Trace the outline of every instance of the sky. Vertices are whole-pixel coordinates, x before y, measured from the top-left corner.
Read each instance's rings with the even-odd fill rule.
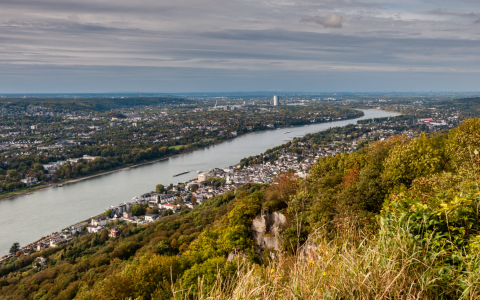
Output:
[[[158,92],[163,93],[253,91],[354,92],[451,91],[480,91],[480,0],[391,0],[379,1],[357,0],[151,0],[0,0],[0,93],[31,93]]]

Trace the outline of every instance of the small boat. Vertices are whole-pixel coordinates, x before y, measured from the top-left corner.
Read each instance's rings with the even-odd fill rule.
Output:
[[[197,173],[198,174],[203,173],[203,171],[202,170],[198,170]]]
[[[283,134],[287,134],[291,132],[289,131],[288,131]]]
[[[57,187],[63,187],[63,184],[58,184]]]

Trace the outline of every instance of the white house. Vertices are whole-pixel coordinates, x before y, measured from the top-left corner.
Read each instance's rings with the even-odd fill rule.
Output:
[[[159,217],[158,215],[146,214],[145,217],[145,221],[148,222],[152,222],[156,221]]]
[[[78,231],[78,233],[82,233],[83,230],[83,226],[87,223],[80,223],[82,224],[77,224],[70,227],[71,232],[72,234],[76,234]]]
[[[103,226],[107,225],[108,221],[109,220],[107,216],[103,215],[96,217],[91,219],[91,225],[98,226]]]
[[[37,178],[31,177],[26,176],[26,178],[21,180],[21,182],[27,185],[27,186],[32,185],[40,183],[39,182]]]
[[[87,227],[87,231],[90,233],[97,233],[101,231],[104,227],[102,226],[92,225],[88,225]]]

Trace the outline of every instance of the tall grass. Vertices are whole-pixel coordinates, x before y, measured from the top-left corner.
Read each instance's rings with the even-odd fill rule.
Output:
[[[175,299],[240,299],[244,300],[253,299],[480,299],[480,260],[477,255],[471,256],[466,255],[460,259],[460,263],[453,265],[447,263],[441,253],[431,251],[431,240],[419,241],[409,233],[409,222],[399,221],[392,232],[391,226],[387,232],[385,225],[381,225],[376,235],[361,235],[356,238],[354,232],[344,231],[333,240],[328,241],[319,234],[311,236],[309,244],[313,250],[308,256],[306,251],[299,251],[296,256],[279,253],[276,258],[261,266],[239,261],[238,269],[235,277],[228,280],[222,279],[219,275],[212,288],[208,288],[199,278],[199,293],[194,295],[189,291],[174,290]]]

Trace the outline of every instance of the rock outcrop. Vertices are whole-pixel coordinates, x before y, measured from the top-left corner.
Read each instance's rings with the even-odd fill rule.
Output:
[[[282,214],[277,212],[271,213],[266,213],[262,211],[262,213],[254,218],[252,224],[253,234],[253,238],[260,250],[267,249],[275,250],[279,250],[279,235],[282,229],[286,224],[286,217]]]

